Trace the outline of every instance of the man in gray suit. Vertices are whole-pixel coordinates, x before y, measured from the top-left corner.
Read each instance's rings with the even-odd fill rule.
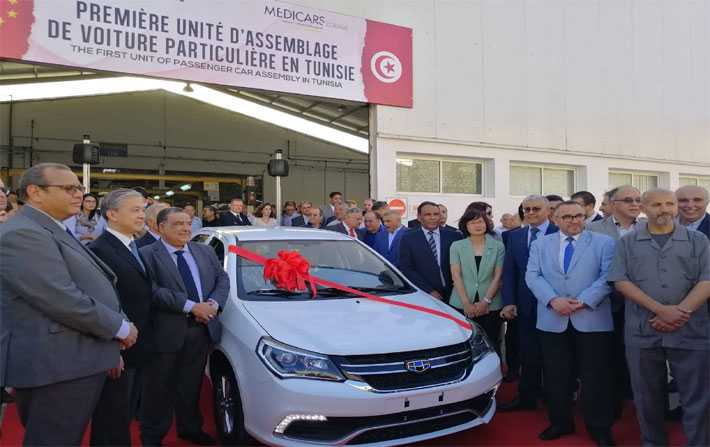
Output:
[[[108,371],[119,366],[119,348],[133,346],[138,336],[135,326],[126,321],[120,309],[114,285],[116,279],[111,269],[66,231],[62,221],[79,212],[84,190],[76,175],[65,165],[45,163],[30,168],[22,175],[19,192],[26,203],[18,215],[0,228],[0,276],[2,295],[0,300],[2,320],[0,327],[0,386],[15,387],[19,416],[25,428],[24,445],[79,445],[102,389]]]
[[[336,206],[343,204],[343,196],[341,192],[334,191],[329,194],[329,203],[325,205],[322,209],[322,216],[326,224],[331,218],[335,217]]]
[[[229,279],[212,248],[196,243],[189,242],[191,237],[191,218],[179,208],[166,208],[158,214],[157,220],[161,240],[140,249],[146,267],[155,283],[153,297],[156,308],[152,320],[154,352],[148,365],[144,368],[141,425],[141,438],[144,445],[160,445],[171,425],[174,411],[176,416],[178,436],[198,445],[212,445],[215,441],[202,430],[203,421],[199,406],[199,398],[207,356],[213,344],[221,339],[221,326],[216,314],[226,306],[229,290]]]
[[[611,213],[609,217],[589,223],[585,228],[590,231],[605,234],[617,241],[623,236],[633,231],[638,227],[645,225],[646,220],[639,217],[641,210],[641,195],[638,189],[627,184],[614,189],[608,192],[609,200],[607,209]],[[614,358],[614,395],[615,415],[617,419],[622,416],[624,400],[631,397],[631,386],[625,354],[624,333],[624,308],[625,299],[618,291],[613,290],[611,295],[612,315],[614,323],[614,338],[613,342]]]
[[[548,409],[551,425],[539,435],[541,440],[552,440],[575,431],[572,407],[571,381],[575,363],[581,379],[582,408],[586,426],[593,440],[600,446],[615,446],[611,432],[613,420],[612,373],[610,366],[613,323],[609,298],[611,288],[607,281],[607,273],[614,256],[615,241],[608,236],[584,230],[585,212],[581,205],[572,201],[561,202],[556,211],[556,219],[560,228],[559,233],[543,236],[532,242],[525,280],[537,300],[537,328],[540,332]]]

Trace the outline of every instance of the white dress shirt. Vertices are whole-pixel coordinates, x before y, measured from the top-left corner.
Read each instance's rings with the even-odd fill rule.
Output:
[[[703,221],[705,217],[705,215],[703,215],[703,216],[696,220],[695,222],[689,223],[686,225],[685,225],[688,229],[698,231],[699,226],[700,226]]]
[[[399,231],[406,227],[402,226],[399,226],[395,231],[390,233],[388,231],[388,249],[391,249],[391,246],[394,240]]]
[[[188,297],[192,299],[186,300],[183,310],[186,313],[191,313],[192,307],[203,299],[201,283],[198,266],[187,244],[181,249],[175,247],[161,240],[165,247],[168,251],[177,268],[177,256],[175,252],[179,250],[183,250],[183,256],[189,268],[199,296],[195,297]]]
[[[628,228],[626,228],[622,227],[620,223],[618,222],[614,216],[612,216],[612,220],[615,225],[616,225],[619,236],[622,237],[631,232],[634,231],[635,227],[638,222],[636,218],[634,220]]]
[[[529,231],[533,228],[537,228],[540,230],[539,231],[536,238],[537,239],[545,235],[549,226],[550,222],[549,220],[545,220],[544,222],[536,227],[532,225],[529,225]],[[527,238],[527,243],[529,247],[531,242],[532,232],[528,231]]]
[[[108,226],[107,226],[105,230],[114,236],[121,242],[125,245],[127,249],[131,250],[130,245],[130,243],[134,240],[132,236],[128,236],[115,230]]]

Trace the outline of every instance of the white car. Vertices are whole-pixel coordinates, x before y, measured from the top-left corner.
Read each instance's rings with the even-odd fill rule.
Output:
[[[280,250],[298,250],[311,264],[312,275],[398,301],[415,304],[463,318],[460,314],[417,288],[383,258],[362,243],[337,232],[288,227],[265,229],[242,227],[203,228],[192,240],[212,246],[224,263],[231,285],[230,299],[220,317],[223,324],[222,339],[211,355],[207,366],[213,384],[215,419],[221,441],[227,445],[241,445],[251,436],[265,444],[287,446],[321,444],[396,445],[424,440],[458,432],[490,421],[495,411],[495,394],[501,381],[500,360],[480,328],[469,330],[437,315],[373,301],[319,286],[317,298],[307,293],[281,291],[263,279],[263,267],[229,252],[229,246],[234,244],[273,259]]]

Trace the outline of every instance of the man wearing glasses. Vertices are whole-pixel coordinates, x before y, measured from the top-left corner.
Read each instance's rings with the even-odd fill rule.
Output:
[[[114,286],[116,278],[112,270],[70,234],[61,221],[79,212],[84,190],[75,174],[65,165],[44,163],[27,169],[20,180],[20,195],[26,204],[15,217],[0,227],[0,313],[2,320],[0,329],[0,377],[6,380],[1,385],[15,388],[18,411],[25,430],[24,445],[79,445],[95,407],[109,370],[120,366],[119,348],[130,348],[137,341],[138,331],[120,311],[118,298]]]
[[[556,212],[556,220],[560,227],[560,233],[541,237],[531,247],[525,281],[537,300],[537,328],[540,332],[547,403],[550,426],[538,435],[544,441],[552,440],[575,432],[571,390],[575,367],[581,380],[581,401],[585,424],[588,432],[598,446],[615,446],[611,433],[613,418],[611,352],[613,324],[610,299],[611,288],[607,281],[607,273],[614,257],[615,241],[608,236],[583,230],[586,217],[584,208],[574,201],[567,201],[560,204]]]
[[[546,197],[539,195],[531,195],[524,199],[522,206],[528,225],[508,232],[506,251],[504,260],[502,293],[504,305],[500,315],[507,320],[517,319],[521,371],[517,397],[513,401],[499,405],[500,411],[536,410],[538,398],[542,396],[542,355],[536,326],[537,316],[537,302],[525,282],[530,247],[539,237],[558,232],[558,227],[549,221],[549,204]]]
[[[608,205],[611,215],[603,220],[593,222],[585,226],[587,230],[608,235],[617,241],[625,235],[631,232],[641,223],[646,223],[645,219],[639,217],[641,210],[641,195],[638,189],[627,184],[611,190],[608,194],[610,201]],[[611,295],[612,313],[614,324],[614,339],[613,343],[614,355],[614,393],[615,415],[617,419],[622,415],[624,399],[631,397],[631,387],[625,355],[624,332],[624,319],[625,299],[620,293],[614,290]]]

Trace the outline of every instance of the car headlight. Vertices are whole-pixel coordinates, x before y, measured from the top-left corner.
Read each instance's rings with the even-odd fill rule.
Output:
[[[469,320],[472,325],[472,334],[468,341],[472,352],[472,362],[475,363],[489,353],[495,352],[494,346],[490,341],[481,326],[474,322]]]
[[[280,378],[300,378],[339,381],[344,381],[345,379],[339,370],[328,356],[304,350],[278,342],[270,337],[262,337],[257,347],[257,353],[260,358],[273,373]]]

